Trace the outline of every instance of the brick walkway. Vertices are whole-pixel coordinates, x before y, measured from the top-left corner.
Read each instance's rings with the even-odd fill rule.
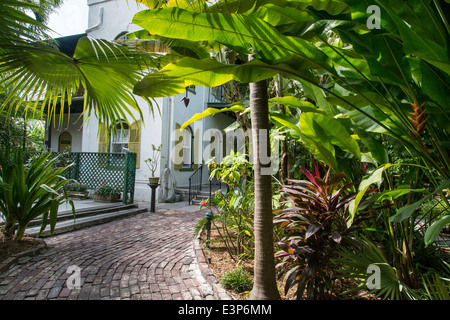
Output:
[[[163,300],[178,299],[188,300],[195,299],[213,299],[213,290],[201,274],[193,247],[193,227],[204,212],[185,213],[163,210],[156,214],[144,213],[132,217],[44,239],[49,247],[39,256],[23,259],[6,271],[0,274],[0,300],[22,299],[95,299],[136,299],[140,300],[155,299]],[[68,289],[67,280],[72,275],[66,271],[73,264],[81,269],[81,288]]]

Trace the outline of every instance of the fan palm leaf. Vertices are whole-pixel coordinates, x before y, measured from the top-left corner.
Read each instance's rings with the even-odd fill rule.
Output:
[[[38,10],[38,6],[32,3],[18,0],[2,0],[0,4],[0,53],[4,50],[3,45],[10,45],[19,43],[23,43],[30,40],[37,40],[39,36],[37,29],[43,30],[47,28],[44,25],[24,12],[27,10]]]
[[[84,37],[79,40],[73,58],[44,43],[36,42],[32,44],[14,45],[4,47],[4,51],[0,56],[0,73],[3,79],[3,90],[8,90],[6,98],[1,107],[2,109],[7,108],[9,114],[16,114],[21,106],[26,110],[32,108],[33,112],[39,107],[47,112],[49,117],[54,117],[58,113],[62,116],[66,107],[70,110],[71,96],[79,87],[85,88],[85,99],[84,112],[89,116],[93,113],[105,124],[120,118],[136,120],[135,113],[142,117],[142,111],[136,99],[132,93],[132,88],[141,78],[142,71],[156,66],[154,58],[156,54],[142,52],[104,40],[97,40]]]
[[[142,111],[132,91],[133,86],[142,78],[142,71],[158,67],[158,54],[137,49],[135,46],[123,45],[103,40],[96,40],[86,37],[80,38],[73,56],[68,56],[54,47],[51,40],[41,41],[42,37],[49,29],[39,21],[45,20],[51,10],[61,4],[60,0],[25,1],[21,0],[2,0],[0,4],[0,78],[1,82],[0,93],[4,98],[0,106],[0,111],[6,111],[9,116],[26,114],[45,113],[51,118],[55,118],[58,112],[61,118],[67,110],[70,115],[71,96],[81,87],[85,89],[84,113],[88,117],[94,113],[100,121],[107,124],[118,119],[136,120],[138,116],[142,119]],[[153,113],[153,107],[149,98],[144,98],[148,103]],[[32,11],[37,19],[32,18],[26,11]]]

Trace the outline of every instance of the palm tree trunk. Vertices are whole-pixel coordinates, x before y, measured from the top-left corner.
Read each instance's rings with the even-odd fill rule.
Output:
[[[254,274],[254,283],[250,299],[255,300],[274,300],[280,298],[275,279],[275,266],[273,244],[272,198],[271,189],[271,175],[263,174],[260,170],[265,168],[261,163],[261,155],[270,155],[269,131],[268,108],[267,86],[266,81],[258,81],[260,82],[250,84],[250,96],[251,116],[253,155],[255,183],[255,200],[254,223],[255,245]],[[264,134],[267,143],[264,149],[260,149],[260,139],[264,139]]]

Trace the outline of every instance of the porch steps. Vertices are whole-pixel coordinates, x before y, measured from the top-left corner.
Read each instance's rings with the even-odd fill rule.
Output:
[[[58,214],[58,218],[53,235],[59,234],[76,230],[83,228],[108,222],[148,211],[148,208],[139,208],[137,204],[130,204],[126,205],[118,204],[98,207],[92,209],[76,210],[76,216],[75,221],[71,210],[60,211]],[[33,237],[46,237],[51,236],[49,224],[44,231],[39,235],[41,219],[37,219],[32,221],[31,221],[25,233],[26,236]]]
[[[196,195],[192,201],[192,205],[201,205],[199,204],[203,201],[207,201],[209,199],[210,195],[209,188],[208,191],[201,191]]]
[[[176,187],[175,190],[175,194],[180,197],[180,201],[187,201],[189,193],[189,188],[187,187]]]
[[[210,196],[209,184],[205,184],[203,185],[202,186],[202,191],[195,195],[191,203],[193,205],[200,205],[201,201],[206,201]],[[189,188],[187,187],[177,187],[175,190],[176,194],[180,196],[182,200],[187,201],[187,200],[189,196]],[[227,186],[223,183],[221,188],[222,192],[226,192]],[[215,191],[219,189],[220,189],[218,185],[213,185],[211,191]]]

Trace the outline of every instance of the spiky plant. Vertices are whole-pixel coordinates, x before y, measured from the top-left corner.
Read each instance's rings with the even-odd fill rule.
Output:
[[[350,233],[357,228],[357,218],[352,226],[347,227],[348,216],[346,214],[350,201],[356,197],[356,192],[349,191],[357,182],[342,185],[346,174],[340,173],[330,177],[330,169],[322,179],[315,167],[315,176],[304,168],[300,167],[308,180],[289,180],[293,185],[283,185],[282,190],[288,194],[293,201],[293,205],[278,212],[274,221],[285,233],[285,237],[277,244],[282,251],[276,252],[276,257],[281,259],[277,266],[280,271],[279,277],[284,276],[285,292],[297,285],[296,295],[299,300],[306,290],[308,299],[325,299],[333,286],[334,279],[330,260],[336,256],[338,247],[345,243]]]

